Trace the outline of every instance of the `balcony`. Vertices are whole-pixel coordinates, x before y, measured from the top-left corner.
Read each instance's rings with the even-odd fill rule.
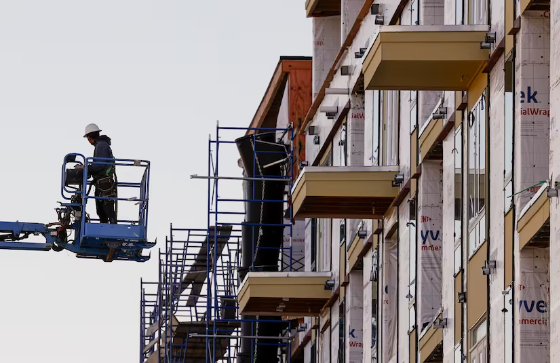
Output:
[[[438,26],[381,26],[377,36],[363,63],[364,83],[367,90],[417,90],[462,91],[467,90],[477,74],[482,71],[489,58],[490,51],[486,49],[480,49],[489,29],[487,25],[440,25]]]
[[[546,190],[548,186],[544,185],[539,190],[524,209],[522,210],[521,215],[517,224],[517,231],[519,234],[519,249],[521,250],[526,246],[546,248],[550,246],[550,199],[548,198]]]
[[[297,180],[292,192],[293,212],[295,218],[338,218],[361,219],[378,219],[382,218],[398,194],[400,188],[392,186],[392,182],[399,171],[398,166],[374,167],[313,167],[306,167]]]
[[[306,0],[305,4],[307,17],[320,17],[340,15],[341,13],[341,0]]]
[[[419,140],[420,148],[420,156],[421,160],[443,160],[443,141],[455,125],[454,117],[446,120],[442,118],[437,119],[433,118],[422,128]]]
[[[436,329],[432,324],[424,334],[422,335],[418,344],[419,348],[419,357],[421,363],[439,363],[443,362],[443,329]],[[441,319],[442,315],[440,313],[436,319]]]
[[[289,316],[293,318],[303,316],[318,316],[321,310],[332,295],[332,290],[325,290],[325,282],[331,278],[331,272],[249,272],[243,282],[238,295],[239,309],[239,314],[277,316]]]

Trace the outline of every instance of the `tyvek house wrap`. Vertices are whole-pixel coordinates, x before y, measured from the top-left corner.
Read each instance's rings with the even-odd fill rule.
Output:
[[[549,159],[550,173],[556,178],[560,173],[560,61],[560,2],[551,2],[550,22],[552,27],[550,34],[551,38],[550,48],[551,61],[550,66],[551,70],[550,79],[550,115],[551,119],[550,132],[550,146]],[[560,205],[551,202],[550,215],[550,288],[551,288],[549,309],[550,323],[550,361],[555,362],[560,361]]]
[[[365,117],[364,98],[360,94],[359,96],[351,96],[350,100],[351,102],[351,107],[347,117],[348,157],[348,166],[364,166],[364,127]]]
[[[396,355],[397,347],[397,298],[397,261],[398,257],[397,252],[397,242],[392,240],[386,240],[384,251],[383,281],[384,285],[383,290],[383,333],[381,337],[383,343],[382,348],[383,358],[383,362],[388,362]]]
[[[516,137],[515,157],[516,165],[515,190],[520,191],[550,177],[549,168],[549,146],[550,124],[549,110],[550,90],[549,76],[550,72],[550,19],[542,17],[542,12],[531,12],[525,13],[522,17],[523,26],[517,36],[519,53],[516,59],[516,125],[515,129]],[[517,212],[518,214],[540,187],[535,187],[529,191],[516,195]]]
[[[313,86],[312,90],[313,94],[313,99],[315,99],[328,73],[341,46],[340,29],[340,16],[331,16],[333,17],[313,18],[313,28]]]
[[[549,253],[548,249],[542,248],[534,248],[528,247],[520,251],[520,272],[517,298],[518,320],[519,328],[520,362],[533,362],[546,363],[550,362],[549,357],[549,317],[548,313],[549,297],[549,276],[548,272],[549,260]]]
[[[292,271],[304,271],[305,263],[305,221],[301,220],[297,220],[295,224],[292,227],[292,234],[290,237],[290,228],[288,227],[284,228],[283,246],[281,271],[288,271],[291,263]],[[284,219],[283,223],[287,225],[291,223],[290,219]]]
[[[364,0],[342,0],[341,7],[341,39],[346,39],[364,3]]]
[[[362,363],[363,355],[363,327],[364,323],[363,318],[363,290],[362,271],[352,271],[350,274],[350,278],[349,285],[347,289],[346,304],[345,303],[346,313],[346,321],[348,325],[346,332],[347,336],[346,342],[347,346],[347,355],[346,362],[353,363]]]
[[[419,326],[421,330],[425,324],[432,321],[439,311],[442,304],[442,203],[443,171],[442,162],[425,160],[423,164],[422,173],[419,184],[418,213],[418,258],[418,291],[417,302],[419,314]]]

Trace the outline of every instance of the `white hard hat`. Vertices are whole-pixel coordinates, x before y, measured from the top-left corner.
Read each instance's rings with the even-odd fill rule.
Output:
[[[95,123],[91,123],[86,126],[85,131],[84,138],[88,136],[87,135],[93,132],[98,132],[102,131]]]

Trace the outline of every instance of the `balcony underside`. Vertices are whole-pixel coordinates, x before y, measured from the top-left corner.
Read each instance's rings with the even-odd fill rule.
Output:
[[[307,0],[305,4],[307,17],[318,17],[335,16],[341,14],[341,4],[340,0]]]
[[[550,0],[521,0],[520,5],[521,13],[523,13],[528,10],[533,11],[550,11]]]
[[[367,90],[436,90],[459,91],[466,90],[479,72],[483,69],[489,58],[489,50],[480,49],[481,42],[483,42],[488,31],[488,26],[470,25],[442,25],[438,26],[382,26],[374,42],[363,63],[364,82]]]
[[[252,315],[285,316],[295,317],[310,316],[318,316],[320,312],[331,296],[331,290],[325,290],[325,282],[331,278],[331,274],[326,272],[249,272],[240,289],[238,297],[240,314]]]
[[[431,325],[427,332],[420,338],[419,345],[419,353],[420,363],[436,363],[443,362],[443,329],[436,329]],[[438,319],[441,318],[441,313],[438,317]]]
[[[381,219],[399,192],[399,187],[392,187],[392,181],[398,173],[398,167],[306,167],[298,179],[292,193],[294,217],[299,219],[304,218],[340,218],[363,219]]]
[[[430,355],[424,362],[425,363],[443,363],[443,342],[440,342],[434,349]]]

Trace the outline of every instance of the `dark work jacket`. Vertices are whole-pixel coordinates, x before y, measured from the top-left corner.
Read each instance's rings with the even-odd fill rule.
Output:
[[[93,158],[109,158],[114,159],[111,147],[111,140],[108,136],[102,135],[95,141],[94,146],[95,148]],[[88,175],[96,179],[111,175],[114,170],[114,166],[109,165],[95,164],[90,164],[88,167]],[[99,160],[99,162],[105,162],[107,161]]]

